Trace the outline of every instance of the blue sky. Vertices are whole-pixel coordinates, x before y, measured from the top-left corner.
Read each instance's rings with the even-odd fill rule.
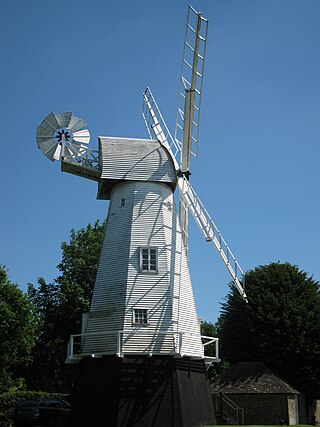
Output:
[[[26,291],[27,282],[36,283],[38,276],[51,282],[58,274],[56,267],[61,258],[61,241],[68,241],[71,228],[78,229],[106,216],[108,202],[96,200],[97,184],[59,171],[61,165],[48,161],[36,146],[35,135],[37,126],[49,112],[72,111],[87,122],[91,135],[90,147],[97,149],[97,136],[148,137],[141,115],[142,93],[149,84],[169,128],[174,130],[184,34],[188,2],[183,0],[142,1],[76,0],[2,0],[0,4],[1,67],[0,71],[2,138],[2,160],[0,168],[1,203],[0,218],[0,262],[8,267],[10,279]],[[202,103],[198,158],[191,161],[191,182],[245,271],[274,261],[289,262],[319,279],[320,269],[318,244],[320,237],[319,215],[320,173],[319,165],[320,145],[320,0],[195,0],[191,4],[209,20],[209,28]],[[190,269],[199,317],[205,320],[215,321],[228,290],[229,275],[211,244],[206,243],[191,217],[190,236]]]

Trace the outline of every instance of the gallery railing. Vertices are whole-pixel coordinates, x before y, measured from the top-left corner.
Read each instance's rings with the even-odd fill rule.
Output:
[[[130,354],[141,355],[147,355],[166,354],[178,357],[187,356],[193,358],[203,358],[208,366],[212,363],[220,361],[219,357],[218,338],[183,332],[171,332],[158,330],[148,331],[140,329],[135,330],[123,330],[103,332],[97,332],[71,335],[69,339],[66,363],[77,363],[84,357],[101,357],[105,355],[115,355],[119,357]],[[199,338],[201,339],[202,348],[199,352]]]

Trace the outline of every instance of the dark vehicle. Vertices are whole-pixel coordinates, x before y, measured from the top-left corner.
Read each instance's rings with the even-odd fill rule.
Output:
[[[61,427],[67,425],[67,421],[70,411],[70,404],[64,400],[56,399],[41,398],[37,399],[33,399],[22,401],[15,407],[14,422],[14,427],[41,426]]]

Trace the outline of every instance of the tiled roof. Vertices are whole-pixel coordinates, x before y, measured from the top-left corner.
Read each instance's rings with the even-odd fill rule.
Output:
[[[220,392],[229,393],[274,393],[299,394],[299,392],[292,387],[270,370],[267,366],[260,362],[239,362],[221,375],[211,386],[212,392],[216,393]]]

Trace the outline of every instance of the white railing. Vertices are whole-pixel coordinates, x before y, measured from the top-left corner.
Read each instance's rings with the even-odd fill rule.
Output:
[[[181,357],[185,356],[198,359],[201,358],[205,360],[206,364],[210,364],[214,362],[219,362],[218,338],[183,332],[174,332],[150,330],[149,331],[138,329],[136,330],[117,330],[105,332],[97,332],[82,334],[75,334],[70,336],[68,346],[66,363],[77,363],[84,357],[94,357],[99,358],[105,355],[115,355],[119,357],[124,357],[124,355],[146,355],[150,356],[155,355],[171,355],[175,357]],[[153,339],[148,349],[142,349],[141,344],[137,350],[131,345],[129,350],[127,343],[128,339],[134,338],[142,341],[145,337]],[[200,352],[185,351],[184,350],[193,339],[197,343],[200,337],[203,348],[202,355],[196,354]],[[159,335],[165,337],[171,342],[171,351],[168,346],[161,351],[157,347],[155,337],[159,339]],[[215,347],[214,356],[206,356],[206,347],[210,344],[214,344]],[[109,337],[109,343],[104,349],[100,349],[96,351],[92,349],[101,346],[101,342],[107,342]],[[92,344],[85,345],[85,339],[90,339]],[[86,351],[84,347],[91,347],[92,351]]]
[[[65,142],[62,152],[63,152],[62,158],[62,162],[79,166],[87,169],[85,170],[90,170],[95,171],[96,175],[100,177],[101,171],[101,166],[99,158],[99,152],[95,150],[91,149],[86,146],[82,144],[71,143]]]

